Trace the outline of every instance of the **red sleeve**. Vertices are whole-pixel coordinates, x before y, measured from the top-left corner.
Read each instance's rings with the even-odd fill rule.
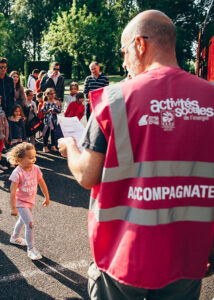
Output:
[[[90,110],[90,113],[92,113],[92,109],[91,98],[91,92],[89,92],[88,97]]]
[[[41,109],[43,105],[43,103],[39,103],[38,106],[38,114],[37,114],[40,119],[44,119],[44,115],[41,110]]]
[[[84,114],[85,108],[85,107],[82,103],[81,108],[78,118],[80,119],[78,120],[81,120]]]
[[[67,108],[66,112],[65,113],[65,117],[72,117],[73,116],[72,114],[73,110],[72,107],[73,105],[71,104],[75,102],[71,102]]]
[[[36,87],[36,91],[37,93],[41,92],[40,87],[40,81],[38,78],[36,81],[36,85],[35,83]]]

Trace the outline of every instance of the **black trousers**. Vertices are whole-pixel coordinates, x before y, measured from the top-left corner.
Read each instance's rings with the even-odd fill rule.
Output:
[[[199,300],[201,287],[201,279],[184,279],[178,280],[162,288],[153,290],[149,289],[139,288],[127,285],[120,283],[109,276],[105,273],[98,269],[98,268],[94,262],[89,268],[88,273],[89,277],[88,284],[88,289],[89,295],[91,300],[144,300],[142,299],[151,300]]]
[[[43,138],[44,147],[48,146],[48,141],[50,133],[51,135],[51,146],[56,146],[55,130],[51,130],[50,127],[48,127],[44,137]]]
[[[86,117],[87,121],[88,121],[91,114],[90,109],[90,105],[88,101],[86,104]]]

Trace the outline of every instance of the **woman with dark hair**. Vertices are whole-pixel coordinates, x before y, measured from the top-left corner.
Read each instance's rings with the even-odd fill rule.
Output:
[[[20,76],[18,72],[17,71],[13,71],[10,73],[10,77],[13,79],[14,85],[14,89],[15,103],[21,105],[23,107],[25,104],[26,100],[25,96],[24,89],[20,82]]]

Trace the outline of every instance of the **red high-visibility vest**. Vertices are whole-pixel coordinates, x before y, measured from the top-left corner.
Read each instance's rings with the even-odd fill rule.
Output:
[[[108,142],[106,156],[101,183],[92,189],[90,202],[89,217],[89,238],[93,256],[96,263],[99,268],[121,283],[143,288],[156,289],[182,278],[198,279],[204,277],[214,234],[214,86],[178,68],[172,67],[162,67],[140,74],[134,79],[91,92],[92,105],[95,116]]]

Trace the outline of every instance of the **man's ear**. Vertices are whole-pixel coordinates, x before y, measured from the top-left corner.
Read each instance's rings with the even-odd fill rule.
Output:
[[[137,35],[135,39],[136,41],[137,48],[139,52],[139,53],[141,56],[144,55],[144,54],[146,50],[146,44],[144,38],[142,36],[138,35],[138,37]]]

